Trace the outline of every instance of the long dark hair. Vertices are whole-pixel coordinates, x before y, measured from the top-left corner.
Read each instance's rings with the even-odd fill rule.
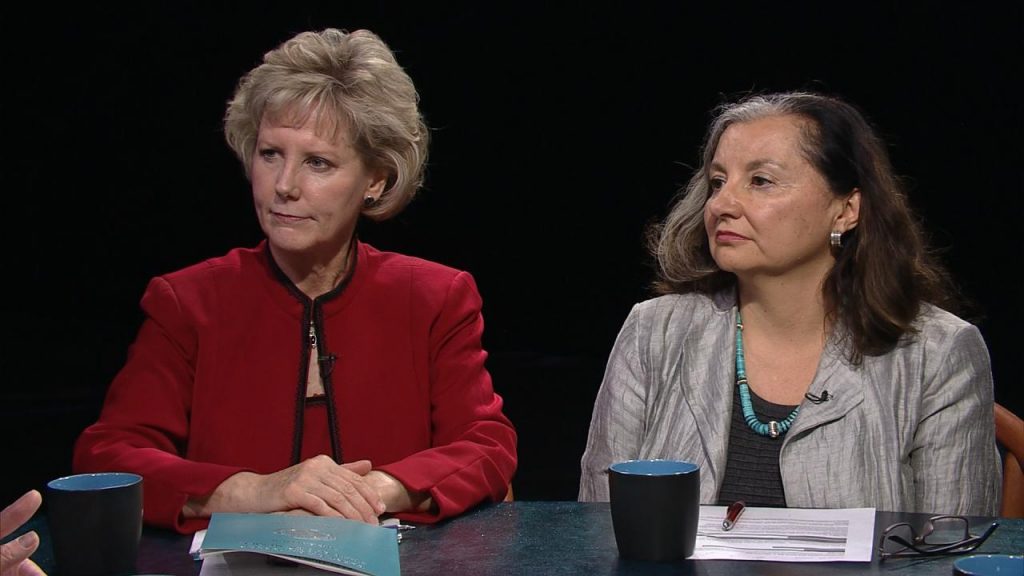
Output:
[[[710,253],[702,213],[709,194],[708,170],[723,132],[732,124],[781,115],[795,115],[805,120],[802,145],[805,158],[823,175],[833,193],[842,197],[859,188],[861,196],[858,225],[843,235],[841,248],[833,252],[837,261],[822,286],[827,319],[844,327],[851,345],[851,360],[857,364],[863,355],[877,355],[890,351],[904,334],[914,332],[913,323],[925,301],[955,313],[959,296],[946,270],[928,248],[920,224],[908,204],[902,184],[893,172],[886,147],[862,114],[854,106],[835,97],[805,92],[791,92],[749,96],[719,107],[706,135],[701,163],[664,221],[648,230],[648,243],[658,265],[657,293],[711,293],[735,284],[735,276],[718,268]]]

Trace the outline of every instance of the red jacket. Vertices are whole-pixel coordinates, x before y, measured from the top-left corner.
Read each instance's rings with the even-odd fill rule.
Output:
[[[413,491],[430,491],[439,514],[402,514],[406,520],[429,522],[453,516],[486,499],[501,500],[516,467],[516,435],[486,372],[480,297],[471,275],[427,261],[380,251],[359,242],[354,274],[336,289],[313,302],[300,293],[273,262],[263,242],[256,249],[236,249],[225,255],[152,280],[141,301],[146,317],[125,365],[110,386],[99,420],[82,432],[74,451],[75,472],[131,471],[143,475],[145,521],[187,533],[206,527],[207,519],[184,520],[180,511],[188,498],[208,495],[225,479],[238,472],[273,473],[322,452],[344,463],[365,458]],[[331,354],[322,365],[328,402],[304,407],[311,318],[315,322],[319,354]]]

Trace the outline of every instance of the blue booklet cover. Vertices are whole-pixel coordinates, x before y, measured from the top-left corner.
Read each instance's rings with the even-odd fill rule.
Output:
[[[253,552],[272,556],[334,572],[362,576],[400,576],[397,533],[392,529],[340,518],[271,514],[213,513],[201,550],[201,557],[232,552]]]

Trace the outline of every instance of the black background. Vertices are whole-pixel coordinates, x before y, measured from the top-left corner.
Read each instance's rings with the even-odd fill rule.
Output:
[[[363,227],[362,237],[380,248],[424,257],[473,272],[484,297],[489,366],[520,436],[520,469],[514,482],[519,499],[574,499],[590,411],[612,342],[632,303],[646,298],[652,274],[642,241],[644,225],[660,217],[690,173],[712,108],[728,96],[750,91],[808,88],[843,95],[863,108],[890,144],[895,167],[909,182],[911,200],[957,279],[983,315],[975,317],[992,352],[997,400],[1022,413],[1016,355],[1021,321],[1019,275],[1023,111],[1017,85],[1022,73],[1022,3],[948,2],[943,3],[865,2],[656,3],[476,4],[455,5],[286,2],[272,8],[255,3],[55,8],[44,3],[3,10],[3,139],[6,151],[2,182],[6,264],[0,436],[3,502],[70,470],[72,440],[97,417],[102,397],[141,321],[137,303],[149,278],[260,240],[245,177],[222,139],[220,119],[236,82],[263,54],[298,31],[328,27],[372,29],[391,46],[419,89],[423,114],[434,132],[426,188],[396,221]]]

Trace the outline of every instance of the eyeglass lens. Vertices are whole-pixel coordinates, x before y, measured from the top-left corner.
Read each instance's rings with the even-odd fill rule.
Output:
[[[913,542],[915,535],[913,528],[909,524],[901,523],[889,527],[882,535],[881,540],[881,550],[885,555],[898,554],[907,550],[907,546],[899,542],[895,537],[906,542]]]
[[[947,516],[933,518],[924,525],[919,542],[929,546],[944,546],[962,542],[970,538],[968,520],[962,517]]]

